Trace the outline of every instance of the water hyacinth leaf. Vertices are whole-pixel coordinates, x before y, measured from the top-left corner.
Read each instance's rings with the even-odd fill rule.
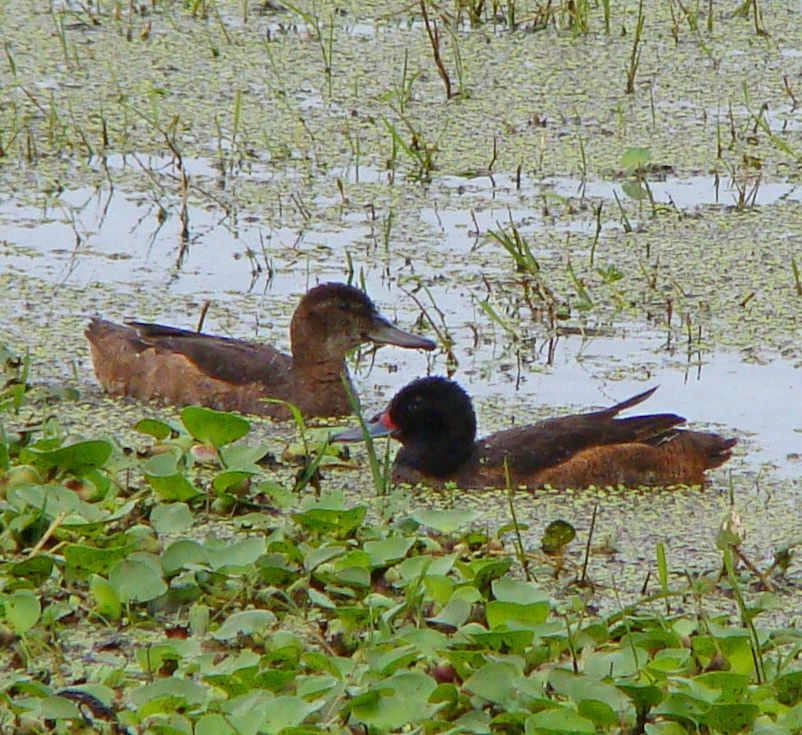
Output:
[[[41,614],[41,605],[37,597],[31,589],[20,589],[10,594],[0,597],[5,614],[5,619],[17,635],[23,635],[37,623]]]
[[[128,544],[121,546],[102,548],[77,544],[69,544],[64,549],[64,558],[69,568],[85,573],[95,573],[106,574],[114,564],[126,557],[134,548],[134,544]]]
[[[313,712],[323,706],[324,702],[307,702],[298,696],[281,696],[274,699],[265,711],[260,730],[269,735],[276,735],[286,728],[297,727]]]
[[[151,703],[156,703],[153,713],[161,711],[173,711],[179,707],[184,707],[203,704],[211,696],[208,687],[188,679],[182,679],[175,677],[166,677],[131,690],[129,694],[132,702],[138,707],[142,708]],[[158,701],[168,699],[170,703],[169,710],[164,710]]]
[[[248,445],[244,445],[228,446],[221,449],[220,453],[226,467],[230,469],[235,469],[257,471],[256,464],[268,454],[269,448],[267,444]]]
[[[497,560],[479,560],[479,564],[475,566],[476,572],[474,579],[474,583],[477,588],[482,590],[494,580],[504,576],[508,572],[512,565],[512,558],[505,558]]]
[[[56,469],[79,476],[104,466],[111,456],[114,447],[106,440],[89,440],[54,449],[41,449],[34,447],[27,447],[20,454],[20,460],[42,470]]]
[[[780,703],[785,705],[790,706],[802,700],[802,670],[797,670],[781,675],[774,680],[773,685],[777,693],[777,698]]]
[[[478,645],[496,651],[521,654],[531,643],[535,634],[532,630],[498,631],[486,632],[477,626],[478,630],[468,630],[467,626],[461,630],[467,635]]]
[[[236,469],[229,469],[217,474],[212,481],[212,485],[215,491],[219,493],[224,493],[241,486],[243,482],[253,476],[256,472]]]
[[[527,626],[538,625],[547,619],[550,607],[548,602],[523,605],[516,603],[491,601],[486,604],[486,616],[488,627],[492,630],[502,625],[512,623],[516,626]]]
[[[435,602],[441,605],[445,605],[450,599],[456,583],[450,578],[444,575],[432,575],[428,574],[423,577],[424,588],[428,597],[429,597]]]
[[[238,727],[235,729],[234,725],[240,725],[239,718],[235,715],[228,715],[224,716],[216,713],[203,715],[195,722],[194,735],[239,735],[244,732],[251,732],[251,729],[242,729]]]
[[[29,580],[33,585],[38,586],[50,576],[54,563],[51,557],[44,555],[38,555],[23,561],[12,565],[5,571],[14,577]]]
[[[160,557],[162,568],[165,575],[172,576],[180,571],[191,567],[206,566],[209,560],[207,549],[196,541],[185,539],[179,539],[167,548]]]
[[[708,709],[707,705],[681,692],[675,692],[667,695],[659,704],[652,708],[651,714],[669,719],[674,719],[692,725],[696,728],[702,723],[704,712]]]
[[[35,709],[37,715],[45,720],[75,720],[76,722],[81,720],[81,714],[75,703],[65,697],[54,695],[39,700]]]
[[[679,722],[671,720],[654,723],[647,723],[644,727],[644,732],[648,735],[688,735],[688,730]],[[780,735],[780,733],[773,733],[767,732],[763,735]],[[783,735],[791,735],[790,731]]]
[[[183,502],[196,497],[201,494],[187,478],[178,470],[176,457],[169,453],[163,453],[150,458],[145,464],[144,469],[145,478],[154,491],[167,500]]]
[[[206,543],[205,547],[211,567],[216,570],[239,567],[243,567],[253,565],[265,551],[265,540],[260,537],[251,537],[235,543],[227,543],[220,541]]]
[[[369,700],[353,705],[351,709],[351,716],[356,720],[370,727],[385,732],[400,729],[414,718],[414,713],[403,699],[395,696],[386,696],[383,691],[381,696],[373,697]]]
[[[621,158],[621,165],[626,171],[631,173],[638,169],[642,169],[651,161],[651,154],[650,149],[642,147],[632,147],[625,150]]]
[[[370,561],[370,565],[375,568],[387,566],[403,559],[416,540],[412,538],[399,536],[391,536],[387,538],[375,541],[368,541],[364,543],[364,550],[369,555]]]
[[[150,515],[150,521],[153,528],[157,533],[163,534],[178,533],[184,531],[190,527],[194,521],[194,517],[186,504],[182,502],[175,502],[170,504],[161,504],[154,507]]]
[[[641,683],[637,682],[632,683],[626,682],[620,683],[616,682],[616,687],[628,697],[631,699],[635,707],[638,712],[647,712],[661,701],[663,697],[663,693],[660,688],[652,684]]]
[[[186,406],[181,413],[182,421],[188,432],[197,440],[215,447],[221,447],[234,442],[246,435],[250,429],[250,423],[245,419],[234,414],[198,406]]]
[[[427,622],[450,626],[456,629],[463,625],[467,620],[470,615],[471,609],[471,604],[465,600],[460,598],[452,598],[446,605],[437,615],[427,620]]]
[[[293,520],[313,532],[322,534],[331,533],[341,538],[350,536],[362,523],[367,510],[366,506],[357,506],[347,510],[341,510],[316,507],[300,513],[293,514]]]
[[[575,735],[592,735],[597,732],[596,725],[591,721],[574,710],[564,706],[559,706],[537,712],[529,717],[526,723],[526,732],[539,733],[547,733],[554,735],[561,733]]]
[[[379,655],[372,663],[372,668],[383,676],[388,676],[402,668],[405,668],[418,659],[420,654],[413,646],[403,646]]]
[[[242,635],[258,635],[263,637],[269,634],[276,621],[276,616],[270,610],[247,610],[230,615],[216,632],[212,633],[212,637],[218,640],[230,640]]]
[[[119,620],[121,613],[121,601],[113,585],[101,576],[97,575],[92,575],[89,585],[89,590],[95,602],[94,611],[103,618],[111,621],[115,621]]]
[[[145,602],[155,599],[166,592],[167,586],[161,574],[161,570],[140,558],[133,558],[129,557],[115,564],[109,572],[109,581],[114,587],[122,601]]]
[[[283,555],[277,554],[266,554],[259,559],[256,564],[259,571],[260,581],[267,585],[282,589],[294,582],[301,576],[300,571],[289,563]]]
[[[548,554],[555,554],[560,553],[565,546],[575,539],[576,532],[573,526],[568,522],[561,520],[556,520],[548,524],[541,538],[541,547],[544,552]]]
[[[489,701],[503,706],[510,702],[514,694],[514,684],[516,679],[523,676],[521,669],[509,661],[494,661],[483,665],[463,685],[464,689]]]
[[[748,675],[729,671],[712,671],[693,677],[693,683],[702,685],[719,693],[715,699],[716,703],[731,703],[741,701],[745,696],[751,679]]]
[[[105,512],[99,507],[93,504],[85,502],[72,490],[61,485],[50,484],[41,486],[28,485],[15,488],[8,491],[8,499],[16,504],[20,501],[36,509],[49,519],[64,514],[65,518],[62,525],[67,526],[75,524],[94,523],[104,520],[106,516]]]
[[[544,602],[548,603],[549,599],[548,594],[540,588],[531,583],[507,578],[501,578],[493,581],[491,588],[494,596],[497,601],[514,603],[525,605]]]
[[[442,533],[453,533],[462,528],[470,525],[480,514],[476,511],[451,510],[425,509],[415,510],[411,517],[421,524]]]
[[[165,439],[171,435],[172,429],[170,425],[163,421],[151,418],[145,418],[137,422],[133,427],[135,431],[151,436],[160,441]]]
[[[754,704],[725,703],[721,704],[716,703],[711,706],[701,719],[701,722],[709,727],[711,731],[719,732],[725,735],[733,735],[744,730],[753,723],[760,714],[760,707]]]

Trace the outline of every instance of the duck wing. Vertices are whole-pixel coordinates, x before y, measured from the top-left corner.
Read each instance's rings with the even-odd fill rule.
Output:
[[[530,475],[566,461],[583,450],[600,446],[628,443],[659,443],[675,434],[675,427],[686,420],[677,414],[658,414],[616,418],[617,414],[646,400],[657,388],[653,388],[608,408],[594,412],[572,415],[544,420],[532,425],[518,427],[495,433],[476,443],[475,460],[489,470],[503,466],[506,459],[511,478]]]
[[[201,333],[163,325],[134,321],[126,322],[129,328],[126,337],[133,348],[140,352],[150,348],[157,354],[180,354],[207,376],[234,385],[241,385],[260,382],[269,384],[287,373],[292,363],[291,357],[268,345]]]

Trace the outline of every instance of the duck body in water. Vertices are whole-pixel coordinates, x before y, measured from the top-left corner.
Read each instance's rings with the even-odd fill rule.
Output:
[[[292,317],[290,331],[292,355],[288,355],[269,345],[205,334],[157,324],[131,322],[121,325],[97,318],[91,320],[85,332],[89,342],[96,376],[103,389],[109,393],[179,405],[197,404],[221,410],[258,414],[281,418],[290,418],[288,407],[263,400],[276,399],[296,405],[305,417],[349,415],[351,408],[342,377],[350,380],[344,358],[351,350],[366,342],[429,350],[435,349],[435,342],[398,328],[380,315],[371,300],[360,290],[341,283],[327,283],[311,289],[301,300]]]
[[[675,414],[655,414],[618,418],[618,414],[643,402],[657,389],[653,388],[606,409],[580,414],[563,416],[498,432],[476,441],[476,417],[468,394],[456,383],[441,377],[427,377],[412,382],[394,396],[385,410],[366,425],[372,437],[391,436],[403,444],[393,463],[392,481],[441,487],[450,482],[461,488],[545,487],[576,488],[591,486],[657,486],[679,484],[702,485],[705,471],[719,466],[729,459],[737,439],[726,439],[717,434],[676,428],[686,420]],[[332,441],[357,441],[363,438],[360,428],[333,435]]]

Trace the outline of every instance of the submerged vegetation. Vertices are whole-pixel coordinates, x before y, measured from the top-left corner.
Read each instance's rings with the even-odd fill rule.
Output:
[[[354,373],[365,412],[423,371],[472,380],[481,420],[498,428],[548,413],[552,395],[517,394],[545,372],[560,381],[558,344],[575,341],[577,374],[607,396],[623,378],[639,382],[674,373],[704,377],[717,350],[731,349],[739,364],[726,370],[726,405],[766,395],[738,378],[743,365],[799,365],[800,248],[798,79],[802,78],[802,12],[784,0],[523,0],[251,2],[247,0],[28,2],[0,3],[4,104],[0,106],[1,223],[0,323],[0,732],[219,733],[600,733],[793,735],[802,731],[802,689],[797,508],[800,490],[793,436],[737,435],[746,454],[776,443],[773,469],[739,458],[706,489],[416,494],[385,486],[393,449],[380,445],[342,457],[326,444],[329,427],[273,424],[194,407],[178,411],[102,398],[93,382],[82,332],[88,314],[190,325],[208,312],[219,333],[280,340],[296,294],[318,280],[346,278],[399,305],[437,334],[443,352],[433,357],[360,355]],[[778,382],[769,424],[797,407]],[[570,404],[582,404],[579,383],[567,381]],[[633,337],[646,335],[650,345],[632,358]],[[604,351],[618,338],[626,355]]]

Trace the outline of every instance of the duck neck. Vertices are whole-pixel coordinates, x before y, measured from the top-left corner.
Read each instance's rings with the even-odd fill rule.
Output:
[[[473,440],[466,442],[464,437],[460,438],[446,435],[436,438],[430,438],[424,441],[418,441],[404,445],[398,453],[395,462],[397,466],[406,467],[416,470],[425,476],[445,480],[452,478],[469,459],[473,453],[475,444]]]
[[[294,369],[324,381],[333,380],[339,380],[342,373],[347,371],[345,364],[346,351],[331,343],[325,338],[315,338],[301,332],[294,330],[291,336],[291,345],[293,364]]]

